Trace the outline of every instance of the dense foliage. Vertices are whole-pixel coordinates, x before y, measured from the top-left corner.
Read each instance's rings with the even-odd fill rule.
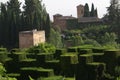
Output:
[[[38,30],[45,30],[46,32],[46,36],[47,40],[50,34],[50,23],[49,14],[48,14],[44,5],[42,5],[42,1],[36,0],[25,0],[25,5],[23,7],[23,11],[20,10],[21,4],[18,0],[10,0],[6,3],[1,3],[0,10],[0,38],[1,36],[0,41],[0,45],[8,48],[18,47],[18,43],[19,39],[18,41],[19,32],[21,31],[37,29]]]
[[[119,31],[120,29],[119,25],[120,27],[120,9],[119,0],[111,0],[111,3],[109,7],[108,8],[108,12],[106,16],[107,16],[109,27],[110,25],[110,30],[111,32],[115,32],[118,36],[118,41],[116,42],[120,42],[120,35],[119,37],[120,33]]]

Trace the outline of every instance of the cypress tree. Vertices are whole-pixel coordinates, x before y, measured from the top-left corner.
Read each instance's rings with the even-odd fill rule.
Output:
[[[87,3],[86,3],[84,7],[84,17],[89,17],[90,16],[89,7]]]
[[[8,23],[9,31],[9,38],[10,42],[9,43],[10,47],[18,47],[19,31],[20,23],[20,14],[21,12],[20,7],[21,3],[17,0],[9,0],[7,3],[7,14],[9,15],[8,19],[9,25]]]
[[[6,5],[2,3],[1,4],[1,10],[0,14],[1,12],[0,17],[0,32],[1,36],[0,34],[1,39],[0,37],[1,41],[0,45],[2,46],[6,46],[8,43],[8,29],[7,25],[8,21],[7,23],[7,16],[8,18],[7,13]]]
[[[97,7],[94,12],[95,13],[94,17],[98,17]]]
[[[44,31],[45,29],[45,33],[47,40],[50,36],[50,25],[51,27],[50,23],[51,25],[50,20],[49,14],[47,14],[46,24],[47,25],[43,27],[45,27]]]
[[[90,11],[90,16],[93,17],[95,16],[94,4],[92,2],[91,13]]]
[[[42,1],[36,0],[25,0],[25,6],[23,7],[24,9],[24,13],[26,22],[27,24],[25,25],[29,27],[27,28],[28,30],[37,29],[39,30],[43,29],[43,25],[44,27],[43,22],[44,18],[47,18],[45,17],[47,14],[45,11],[44,7],[41,2]]]

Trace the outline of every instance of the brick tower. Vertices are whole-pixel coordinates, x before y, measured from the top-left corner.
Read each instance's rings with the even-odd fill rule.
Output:
[[[79,18],[84,16],[84,6],[80,4],[80,5],[77,6],[77,17]]]

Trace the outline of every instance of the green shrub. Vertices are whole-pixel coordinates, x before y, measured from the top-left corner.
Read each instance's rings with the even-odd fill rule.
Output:
[[[53,69],[45,69],[40,67],[36,68],[38,67],[24,67],[22,68],[21,69],[21,76],[22,80],[29,80],[29,76],[30,76],[34,79],[36,80],[37,79],[41,77],[49,77],[54,76],[54,72]]]
[[[73,53],[67,53],[63,55],[61,55],[60,62],[61,67],[62,71],[61,69],[62,73],[62,75],[66,76],[67,77],[73,77],[75,74],[76,65],[78,62],[78,58],[77,54]]]
[[[79,55],[83,54],[87,54],[92,53],[92,50],[90,49],[86,49],[78,48],[78,51]]]
[[[15,61],[20,61],[27,58],[26,55],[26,53],[24,52],[15,52],[12,54],[8,54],[9,58],[10,57]]]
[[[42,44],[37,45],[39,46],[34,46],[28,49],[27,52],[30,53],[36,54],[41,53],[55,53],[55,48],[56,50],[55,46],[51,45],[53,44],[46,43],[42,43]]]
[[[99,48],[92,48],[92,52],[95,53],[104,53],[105,49],[103,48],[97,47]]]
[[[37,66],[36,61],[36,59],[31,59],[30,58],[22,60],[19,62],[20,66],[21,67],[33,67]]]
[[[0,62],[5,63],[6,59],[7,61],[8,55],[7,57],[7,52],[3,51],[1,51],[0,54]]]
[[[92,63],[88,63],[87,66],[87,70],[88,74],[85,75],[88,75],[88,79],[86,80],[97,80],[103,77],[104,75],[105,70],[106,68],[106,64],[102,63],[100,63],[96,62],[98,63],[94,62]]]
[[[96,62],[103,62],[103,59],[104,53],[94,53],[92,54],[93,56],[93,61]]]
[[[37,54],[36,58],[38,66],[40,66],[44,67],[45,66],[45,62],[48,61],[50,61],[54,59],[54,58],[53,54],[49,53],[51,54],[45,53],[39,53],[41,54]]]
[[[59,75],[61,71],[60,64],[60,60],[53,60],[49,61],[46,61],[46,65],[45,68],[55,69],[54,70],[55,75]]]
[[[88,63],[89,63],[93,62],[93,58],[92,54],[81,54],[83,55],[79,55],[78,61],[79,59],[79,64],[86,65]]]
[[[107,69],[106,67],[108,73],[110,73],[112,75],[116,74],[115,73],[115,66],[119,63],[117,61],[120,55],[120,50],[107,50],[105,51],[104,52],[103,60],[106,64]]]
[[[46,78],[42,77],[36,80],[63,80],[63,77],[61,76],[54,76],[52,77],[48,77]]]
[[[67,47],[67,52],[77,52],[77,47],[69,47],[68,49]]]
[[[65,52],[66,54],[66,49],[56,49],[54,56],[55,59],[60,59],[60,55],[64,54]]]

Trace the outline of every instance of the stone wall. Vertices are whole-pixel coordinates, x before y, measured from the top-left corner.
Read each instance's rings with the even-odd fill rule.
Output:
[[[35,30],[31,31],[23,31],[19,33],[19,48],[28,48],[32,46],[38,45],[40,43],[44,43],[45,41],[45,31],[38,31]]]

